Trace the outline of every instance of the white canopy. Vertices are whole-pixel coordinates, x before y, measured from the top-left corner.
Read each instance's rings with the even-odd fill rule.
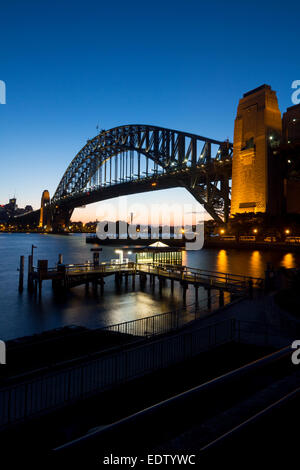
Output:
[[[158,241],[156,242],[155,242],[149,245],[149,247],[159,248],[168,247],[169,247],[168,245],[162,242]]]

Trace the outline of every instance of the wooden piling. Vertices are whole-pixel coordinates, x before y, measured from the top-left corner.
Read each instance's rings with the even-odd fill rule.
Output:
[[[196,283],[194,287],[195,287],[195,299],[197,303],[198,301],[198,289],[199,287]]]
[[[209,287],[207,290],[207,304],[208,310],[211,310],[211,290]]]
[[[27,286],[28,290],[32,292],[34,290],[33,279],[32,273],[33,269],[33,262],[32,255],[29,255],[28,258],[28,269]]]
[[[22,292],[23,290],[24,272],[24,256],[20,256],[20,260],[19,275],[19,292]]]
[[[159,279],[159,293],[162,294],[163,280],[160,276]]]
[[[188,287],[189,286],[184,283],[183,286],[183,301],[185,304],[186,300],[186,295]]]
[[[222,307],[224,306],[224,291],[221,289],[220,288],[219,295],[219,306]]]

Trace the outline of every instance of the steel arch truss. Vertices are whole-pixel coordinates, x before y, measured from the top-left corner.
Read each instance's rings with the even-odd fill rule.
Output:
[[[166,182],[166,177],[170,176],[170,187],[179,186],[185,186],[205,208],[214,219],[219,221],[226,220],[229,212],[230,202],[229,194],[230,190],[229,181],[231,177],[232,149],[232,144],[228,142],[223,142],[180,131],[147,125],[125,125],[102,132],[88,142],[71,162],[59,184],[52,200],[54,204],[74,207],[79,195],[83,196],[89,186],[89,191],[99,192],[99,201],[103,195],[103,191],[111,186],[115,186],[145,181],[150,178],[158,181],[161,177]],[[111,160],[114,156],[119,163],[112,176]],[[141,166],[140,156],[145,156],[146,166]],[[150,161],[152,165],[152,172],[148,171]],[[103,173],[100,180],[99,172]]]

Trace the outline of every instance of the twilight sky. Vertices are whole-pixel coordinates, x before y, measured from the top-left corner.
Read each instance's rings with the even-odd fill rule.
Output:
[[[192,132],[220,140],[233,137],[233,126],[238,100],[245,92],[267,82],[276,90],[281,112],[291,105],[291,82],[300,78],[299,44],[299,1],[217,1],[181,0],[121,1],[107,2],[88,0],[8,0],[0,2],[0,79],[7,83],[7,105],[0,105],[0,205],[16,194],[19,206],[31,204],[37,209],[43,189],[47,189],[53,194],[68,164],[85,143],[97,133],[96,126],[107,129],[119,125],[133,123],[153,124]],[[153,202],[193,202],[192,198],[181,188],[150,194]],[[85,221],[96,218],[100,203],[75,211],[72,219]],[[138,202],[150,202],[148,193],[138,197]],[[129,201],[136,202],[138,196],[130,196]]]

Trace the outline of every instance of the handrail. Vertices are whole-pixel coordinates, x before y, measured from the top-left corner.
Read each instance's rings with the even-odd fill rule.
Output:
[[[166,411],[171,408],[175,407],[179,410],[179,406],[191,399],[197,398],[202,392],[214,389],[218,386],[227,384],[238,377],[242,377],[249,373],[260,369],[290,355],[290,346],[284,348],[236,369],[206,382],[158,403],[145,409],[128,416],[108,425],[103,429],[91,432],[58,447],[52,450],[54,453],[67,452],[72,452],[79,448],[111,433],[115,431],[126,431],[126,427],[134,426],[136,430],[141,424],[142,420],[153,417],[153,415],[162,411]]]
[[[264,283],[264,279],[252,277],[251,276],[234,274],[195,268],[184,266],[156,263],[138,263],[129,261],[131,262],[119,263],[105,262],[95,266],[92,262],[80,264],[64,264],[64,269],[61,273],[90,273],[97,272],[101,273],[124,271],[151,273],[164,276],[166,274],[171,277],[174,275],[174,279],[197,282],[197,281],[201,282],[203,279],[207,282],[209,280],[228,285],[235,285],[238,287],[244,288],[247,286],[262,286]],[[49,273],[59,273],[59,264],[56,267],[48,268],[46,272]],[[37,268],[33,267],[33,272],[39,272]]]
[[[232,438],[234,439],[241,431],[245,431],[248,427],[257,423],[262,419],[269,416],[279,409],[283,405],[291,401],[296,398],[300,395],[300,387],[298,387],[293,390],[274,402],[244,421],[223,434],[209,443],[204,446],[199,450],[201,459],[208,452],[212,451],[216,451],[217,445],[223,444]]]

